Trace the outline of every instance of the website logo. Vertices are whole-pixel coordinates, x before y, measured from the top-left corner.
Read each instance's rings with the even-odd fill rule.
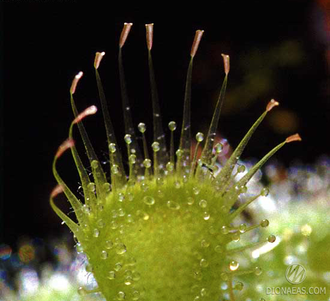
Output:
[[[288,282],[292,284],[299,284],[303,282],[306,277],[306,270],[302,265],[298,264],[293,264],[289,266],[288,267],[286,271],[286,275],[285,275]]]

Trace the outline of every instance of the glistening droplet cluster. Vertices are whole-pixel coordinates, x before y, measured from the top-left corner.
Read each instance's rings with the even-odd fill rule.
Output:
[[[69,130],[69,138],[60,146],[53,163],[53,171],[58,184],[51,194],[51,206],[78,239],[81,251],[85,253],[89,263],[86,270],[94,275],[99,287],[91,292],[84,288],[79,289],[80,294],[99,292],[108,300],[211,300],[217,300],[226,294],[233,301],[236,293],[245,289],[242,282],[234,282],[234,278],[240,275],[250,274],[254,277],[261,274],[261,268],[253,266],[241,268],[237,255],[260,244],[275,243],[276,237],[272,235],[255,243],[240,244],[251,230],[268,226],[269,222],[265,219],[254,225],[241,224],[239,216],[249,204],[268,193],[264,188],[258,195],[247,197],[244,203],[234,207],[240,195],[247,195],[247,185],[251,178],[272,155],[287,143],[301,139],[297,134],[289,137],[273,149],[249,170],[242,165],[238,165],[238,161],[250,138],[261,122],[272,109],[280,104],[273,99],[242,140],[224,166],[219,167],[218,156],[223,152],[223,145],[214,143],[222,105],[224,101],[230,67],[229,55],[223,55],[225,76],[208,132],[195,134],[196,148],[192,148],[191,119],[191,90],[193,63],[203,34],[203,30],[197,30],[191,48],[184,100],[183,116],[179,147],[174,146],[174,134],[179,127],[173,120],[167,125],[171,135],[170,146],[166,145],[165,132],[159,107],[158,92],[154,72],[152,56],[154,24],[146,24],[146,34],[153,120],[153,140],[148,142],[146,124],[140,122],[136,128],[133,124],[129,102],[123,62],[123,49],[131,29],[132,23],[125,23],[119,41],[119,54],[118,59],[121,94],[126,134],[124,138],[126,150],[121,152],[117,142],[98,69],[105,53],[97,52],[94,63],[96,79],[101,105],[109,150],[110,178],[107,177],[93,148],[82,120],[88,116],[96,113],[97,109],[93,106],[79,113],[73,97],[79,81],[82,77],[82,71],[75,77],[70,90],[71,102],[74,118]],[[70,149],[80,177],[84,200],[80,200],[69,188],[58,173],[56,167],[58,160],[67,149]],[[78,127],[90,164],[92,175],[86,171],[74,142],[72,134],[74,125]],[[54,199],[61,191],[65,194],[76,215],[76,223],[55,205]],[[125,171],[123,162],[128,162],[128,175]],[[224,280],[227,284],[225,290],[220,285]],[[203,150],[198,154],[199,147]]]

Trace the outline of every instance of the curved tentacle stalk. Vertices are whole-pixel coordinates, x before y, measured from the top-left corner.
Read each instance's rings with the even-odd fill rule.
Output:
[[[118,166],[118,173],[115,174],[111,173],[112,182],[117,184],[115,185],[119,187],[123,186],[126,182],[125,170],[122,161],[121,152],[119,151],[112,152],[111,148],[118,145],[117,142],[114,131],[110,116],[107,105],[107,103],[104,91],[103,86],[98,70],[102,59],[105,54],[104,52],[97,52],[95,58],[94,65],[95,71],[98,90],[101,103],[102,110],[106,131],[108,146],[110,154],[110,162],[111,166]]]
[[[56,206],[54,202],[54,198],[61,193],[65,191],[64,190],[63,186],[59,185],[57,185],[53,190],[50,195],[50,204],[52,208],[55,212],[65,223],[74,234],[77,237],[79,237],[79,226],[73,221]]]
[[[143,161],[140,149],[135,132],[132,119],[131,110],[131,106],[130,106],[124,69],[122,54],[122,49],[125,44],[127,38],[131,28],[132,23],[125,23],[122,32],[119,42],[119,53],[118,58],[119,72],[121,91],[122,104],[124,117],[125,129],[125,133],[130,135],[132,140],[130,147],[134,152],[135,157],[136,155],[136,164],[134,164],[133,172],[135,176],[143,174],[142,167],[142,161]]]
[[[197,30],[195,35],[190,54],[190,61],[187,73],[184,101],[183,116],[179,149],[182,153],[178,158],[178,162],[177,166],[181,168],[183,160],[184,162],[185,160],[188,166],[191,160],[190,156],[191,148],[191,96],[192,82],[193,64],[194,58],[196,54],[204,32],[203,30]]]
[[[212,151],[218,125],[222,106],[224,102],[225,95],[227,86],[228,75],[230,70],[230,60],[229,55],[223,54],[222,53],[224,63],[225,77],[221,88],[216,106],[214,112],[206,138],[203,150],[201,156],[201,160],[202,162],[207,164],[211,164],[212,156]],[[200,166],[197,170],[197,176],[200,172],[201,170]]]
[[[224,185],[225,188],[227,183],[235,166],[253,134],[257,128],[271,109],[279,105],[279,103],[273,99],[268,103],[268,104],[265,111],[257,120],[252,126],[250,129],[241,141],[224,166],[217,177]]]
[[[167,150],[165,136],[162,124],[162,120],[160,111],[159,100],[158,92],[156,83],[154,70],[152,56],[151,52],[153,45],[153,38],[154,24],[146,24],[146,38],[148,53],[148,61],[150,78],[151,96],[152,100],[153,118],[154,138],[154,142],[158,142],[160,147],[159,153],[159,157],[158,166],[156,166],[156,169],[164,168],[166,164],[169,160]]]

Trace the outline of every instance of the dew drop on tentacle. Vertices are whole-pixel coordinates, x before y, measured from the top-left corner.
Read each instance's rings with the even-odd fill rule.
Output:
[[[143,201],[146,205],[151,206],[155,204],[155,199],[153,197],[149,196],[145,196],[143,199]]]
[[[87,187],[89,191],[95,193],[96,190],[95,183],[92,182],[88,184]]]
[[[118,194],[118,200],[119,202],[123,202],[125,199],[125,195],[121,192],[119,193]],[[114,217],[118,216],[115,214],[116,215],[112,217]]]
[[[105,192],[106,193],[110,193],[111,191],[111,184],[109,183],[104,183],[103,185],[103,189]]]
[[[243,290],[244,286],[245,285],[241,282],[238,282],[235,284],[233,289],[236,290],[240,291]]]
[[[270,191],[266,188],[263,188],[260,194],[260,195],[265,197],[268,196],[269,192]]]
[[[134,300],[135,301],[140,299],[140,295],[141,295],[139,291],[137,290],[136,290],[132,292],[132,300]]]
[[[172,162],[168,162],[166,165],[166,170],[170,172],[174,171],[174,164]]]
[[[143,162],[143,164],[146,169],[150,168],[152,164],[150,159],[145,159]]]
[[[262,269],[260,267],[256,267],[254,271],[255,275],[257,275],[258,276],[262,274]]]
[[[172,210],[178,210],[180,209],[180,205],[179,204],[175,202],[170,200],[171,201],[167,201],[167,207]]]
[[[93,231],[93,236],[96,238],[98,238],[100,234],[100,231],[99,230],[95,228]]]
[[[107,240],[105,243],[106,250],[107,248],[108,250],[113,248],[114,244],[111,240]]]
[[[159,142],[156,141],[152,143],[152,147],[154,155],[154,176],[157,178],[159,174],[159,168],[160,166],[157,153],[160,151],[160,146]]]
[[[138,129],[141,133],[145,133],[146,129],[146,127],[145,123],[139,123],[138,125]]]
[[[124,209],[123,208],[119,208],[118,211],[118,216],[122,217],[125,216],[126,213]]]
[[[139,281],[141,278],[141,274],[138,272],[134,271],[132,275],[132,279],[135,281]]]
[[[122,254],[126,253],[127,250],[125,245],[123,243],[119,243],[118,245],[117,243],[116,249],[116,253],[119,255],[124,255]]]
[[[206,297],[208,294],[208,290],[206,288],[202,288],[200,292],[201,297]]]
[[[172,122],[169,122],[168,126],[170,131],[172,132],[175,131],[177,126],[175,121],[170,121]]]
[[[115,165],[115,164],[111,166],[111,172],[114,176],[119,174],[119,169],[118,165]]]
[[[203,239],[201,242],[201,247],[203,248],[207,248],[211,245],[210,244],[207,240]]]
[[[240,240],[240,232],[235,232],[231,234],[231,237],[232,241],[237,242]]]
[[[220,154],[221,153],[223,149],[223,145],[221,143],[217,143],[215,146],[215,150],[216,154]]]
[[[112,230],[116,230],[118,227],[118,223],[114,220],[110,222],[110,227]]]
[[[101,219],[100,218],[97,222],[98,229],[99,228],[104,228],[105,224],[105,222]]]
[[[130,145],[132,142],[132,138],[130,134],[126,134],[124,137],[124,140],[127,145]]]
[[[108,274],[108,279],[113,280],[116,278],[116,274],[115,271],[110,271]]]
[[[187,200],[187,204],[190,206],[194,204],[194,198],[192,197],[188,197]]]
[[[245,165],[239,165],[237,168],[237,173],[244,173],[246,169]]]
[[[268,238],[268,242],[273,243],[276,241],[276,236],[274,235],[270,235]]]
[[[233,260],[234,261],[231,261],[229,265],[229,269],[232,271],[236,271],[239,267],[239,263],[237,261]]]
[[[152,144],[152,148],[154,152],[158,152],[160,150],[160,146],[159,142],[153,142]]]
[[[239,229],[240,232],[243,233],[246,231],[247,227],[247,225],[245,224],[240,224]]]
[[[223,246],[219,245],[217,245],[217,247],[216,245],[214,249],[216,253],[224,253],[224,251]]]
[[[265,219],[261,221],[260,224],[261,227],[268,227],[269,225],[269,221],[266,219]]]
[[[206,211],[204,212],[203,213],[203,219],[206,221],[210,219],[210,213]]]
[[[102,249],[101,254],[100,256],[102,260],[104,260],[108,258],[108,254],[107,251],[103,250]]]
[[[81,296],[85,296],[89,293],[88,292],[84,287],[79,287],[78,290],[78,294]]]
[[[199,141],[199,143],[203,141],[204,139],[204,134],[200,132],[199,131],[196,135],[196,139],[198,143]]]
[[[117,295],[117,300],[125,300],[126,296],[126,295],[123,291],[119,291]]]
[[[224,235],[225,233],[225,235],[229,233],[229,228],[228,227],[224,225],[223,227],[222,225],[221,231]]]
[[[111,154],[112,152],[112,154],[116,152],[116,147],[115,143],[110,143],[109,146],[109,150]]]
[[[209,262],[205,259],[203,257],[200,261],[200,266],[203,268],[205,268],[209,266]]]
[[[207,206],[207,201],[203,199],[201,201],[200,199],[199,206],[202,208],[206,208]]]
[[[118,272],[122,269],[122,265],[123,266],[121,262],[117,262],[114,266],[114,269],[117,273]]]
[[[198,195],[200,192],[200,188],[196,186],[194,187],[193,188],[193,193],[194,195]]]

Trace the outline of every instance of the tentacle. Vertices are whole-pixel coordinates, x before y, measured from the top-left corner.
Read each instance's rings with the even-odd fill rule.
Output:
[[[250,139],[257,128],[263,120],[269,111],[274,107],[279,105],[279,103],[273,99],[268,103],[268,104],[265,111],[257,120],[252,126],[250,129],[241,141],[226,163],[225,165],[221,170],[217,177],[226,187],[226,184],[230,178],[233,170]]]
[[[239,180],[235,186],[231,188],[228,192],[225,193],[230,196],[229,198],[229,202],[228,206],[230,207],[234,204],[236,200],[238,195],[240,194],[240,190],[241,188],[246,186],[246,185],[253,176],[267,161],[272,156],[286,144],[295,141],[302,141],[298,133],[287,138],[286,139],[286,140],[275,147],[268,153],[257,163]]]
[[[139,145],[138,145],[134,127],[133,124],[131,112],[131,108],[129,103],[129,99],[127,91],[125,75],[122,56],[122,48],[126,41],[128,35],[133,24],[131,23],[124,23],[124,25],[119,43],[119,54],[118,58],[119,72],[121,91],[122,102],[124,118],[125,126],[125,133],[131,135],[132,140],[130,148],[135,150],[136,160],[136,164],[134,164],[133,170],[136,175],[143,175],[142,164],[142,160],[143,162],[142,156]]]
[[[201,156],[202,163],[211,164],[212,156],[212,150],[215,137],[219,121],[222,106],[224,101],[227,84],[228,75],[230,68],[229,61],[229,57],[230,56],[222,54],[223,58],[225,67],[225,77],[222,86],[214,112],[206,138],[204,147]],[[199,173],[201,169],[200,166],[197,170],[197,173]]]
[[[61,185],[57,185],[53,190],[51,193],[50,198],[50,204],[52,208],[55,212],[65,223],[74,234],[74,235],[78,237],[79,235],[79,226],[73,221],[56,206],[54,202],[54,198],[59,194],[63,192],[64,192],[63,186]]]
[[[53,163],[53,173],[58,183],[62,188],[63,191],[76,214],[78,222],[80,225],[82,223],[84,219],[84,215],[82,209],[83,205],[82,204],[76,197],[68,187],[63,180],[59,175],[56,168],[56,164],[58,159],[63,153],[74,145],[74,141],[71,139],[66,139],[60,146],[54,158]]]
[[[70,91],[70,97],[72,109],[75,117],[74,123],[77,123],[80,134],[84,145],[86,150],[87,155],[91,165],[94,160],[99,161],[97,156],[90,141],[89,137],[83,124],[81,121],[85,116],[79,114],[74,101],[73,95],[75,92],[78,82],[84,73],[80,72],[75,76],[75,77],[72,83]],[[102,170],[101,174],[102,178],[102,182],[106,183],[106,178],[104,173]]]
[[[154,71],[151,52],[153,43],[153,24],[146,24],[146,36],[148,52],[148,59],[150,78],[151,93],[153,113],[154,140],[154,142],[158,142],[160,146],[158,166],[157,167],[161,166],[165,167],[166,163],[169,161],[168,156],[166,144],[165,135],[163,130],[162,121],[160,110],[158,93],[157,88]]]
[[[110,151],[111,145],[115,144],[118,148],[118,146],[110,116],[108,109],[105,95],[102,82],[98,70],[98,68],[102,59],[105,54],[104,52],[97,52],[95,58],[94,65],[95,71],[98,90],[101,104],[102,110],[106,131],[108,145],[110,153],[110,162],[111,167],[114,165],[118,166],[119,172],[118,174],[114,175],[111,173],[112,182],[116,182],[116,185],[123,186],[126,182],[126,177],[121,155],[121,152],[119,151],[113,153]]]
[[[88,186],[91,182],[87,172],[81,160],[75,145],[73,145],[70,149],[78,171],[80,177],[81,183],[81,184],[85,198],[85,204],[90,208],[91,204],[95,204],[96,202],[95,194],[88,189]],[[73,139],[73,127],[78,121],[81,117],[77,118],[71,123],[69,131],[69,139]],[[86,111],[90,113],[88,114],[92,114],[94,110],[96,113],[96,107],[91,107],[85,110]]]
[[[187,163],[190,163],[191,158],[190,150],[191,152],[191,89],[192,81],[193,61],[199,46],[202,36],[204,32],[203,30],[197,30],[195,35],[190,54],[191,59],[189,64],[186,81],[184,102],[183,115],[182,127],[181,131],[180,144],[179,149],[183,151],[182,156],[178,158],[178,162],[177,166],[181,167],[183,161],[187,161]]]
[[[270,242],[268,237],[266,240],[256,242],[251,244],[236,248],[234,248],[226,250],[226,254],[228,255],[232,255],[238,253],[240,253],[246,250],[258,247],[265,244],[266,243],[274,243],[275,241],[276,240],[271,240]]]
[[[247,174],[240,179],[237,183],[237,187],[241,187],[246,185],[247,183],[253,176],[268,160],[271,157],[286,144],[295,141],[301,141],[299,134],[296,134],[289,137],[283,142],[274,148],[267,154],[256,164],[251,168]]]
[[[228,221],[230,222],[232,221],[241,213],[253,202],[261,196],[267,196],[269,192],[270,191],[266,188],[263,188],[258,195],[256,195],[247,200],[247,201],[236,209],[229,217]]]

